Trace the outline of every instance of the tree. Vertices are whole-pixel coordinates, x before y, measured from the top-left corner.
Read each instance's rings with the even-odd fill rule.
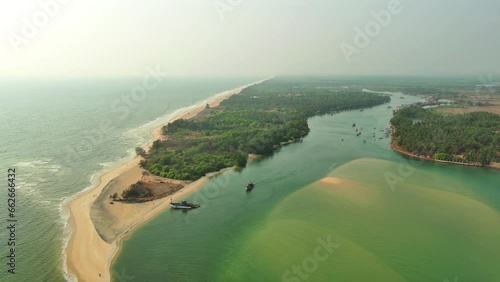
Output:
[[[135,150],[137,155],[145,158],[147,155],[145,151],[142,147],[136,147]]]
[[[390,101],[389,97],[376,94],[353,91],[333,92],[326,89],[320,89],[307,83],[297,88],[296,81],[276,79],[272,81],[247,88],[238,95],[234,95],[222,102],[220,107],[213,108],[200,118],[187,120],[180,119],[168,124],[163,129],[163,133],[168,137],[163,140],[156,140],[141,166],[153,174],[176,179],[195,180],[210,172],[233,166],[245,167],[247,163],[247,157],[249,153],[270,155],[274,153],[274,148],[282,142],[306,136],[310,132],[307,121],[309,117],[350,109],[365,108],[384,103]],[[260,97],[255,100],[254,96]]]
[[[396,144],[405,150],[412,152],[416,151],[421,152],[426,152],[427,155],[433,155],[434,159],[442,160],[475,163],[479,163],[486,165],[498,159],[498,155],[500,152],[500,144],[496,129],[500,127],[500,116],[494,114],[483,112],[477,112],[460,115],[447,115],[431,110],[422,109],[418,106],[413,106],[399,110],[390,121],[394,129],[393,137]],[[415,119],[421,120],[421,122],[415,123]]]

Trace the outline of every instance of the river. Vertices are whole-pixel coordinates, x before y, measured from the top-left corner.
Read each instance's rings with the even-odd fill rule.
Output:
[[[500,259],[500,175],[498,171],[480,168],[455,166],[410,159],[395,152],[389,146],[389,140],[382,131],[388,127],[392,112],[386,104],[361,111],[351,111],[311,118],[309,122],[311,131],[302,143],[296,143],[283,147],[273,156],[250,162],[246,169],[238,171],[229,171],[213,179],[187,199],[202,205],[200,209],[184,213],[176,210],[166,210],[127,238],[112,268],[114,281],[384,281],[500,281],[500,271],[496,264]],[[390,104],[394,109],[402,104],[420,101],[418,97],[396,94]],[[247,181],[255,181],[256,188],[248,193],[243,189]],[[356,137],[356,129],[361,130],[362,136]]]

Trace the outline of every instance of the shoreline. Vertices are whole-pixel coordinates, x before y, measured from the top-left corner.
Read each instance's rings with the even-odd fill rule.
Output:
[[[188,195],[203,186],[208,180],[210,176],[205,176],[186,186],[168,197],[152,201],[153,207],[145,207],[139,218],[128,223],[127,228],[111,243],[106,243],[97,232],[90,215],[90,211],[93,204],[107,185],[113,180],[124,175],[133,168],[139,167],[141,157],[135,156],[134,158],[120,165],[101,175],[97,183],[93,188],[84,190],[76,194],[62,205],[69,211],[67,226],[70,230],[70,238],[63,251],[66,269],[63,269],[65,277],[69,276],[80,281],[93,281],[97,278],[107,282],[111,280],[110,267],[120,248],[122,240],[135,229],[163,211],[169,204],[168,199],[177,200]],[[211,107],[216,107],[224,100],[232,96],[241,93],[244,89],[271,79],[271,77],[230,90],[219,93],[198,104],[188,108],[172,117],[167,121],[150,131],[151,139],[142,147],[148,152],[154,141],[162,138],[162,128],[169,123],[179,119],[189,119],[195,117],[204,109],[207,102]]]
[[[480,167],[493,169],[500,170],[500,163],[493,163],[489,165],[480,165],[476,164],[464,163],[449,161],[439,160],[432,158],[424,156],[419,156],[412,154],[412,153],[405,150],[394,144],[393,138],[391,136],[391,140],[390,145],[393,150],[403,155],[405,155],[411,157],[428,161],[453,165],[456,165],[472,167]]]

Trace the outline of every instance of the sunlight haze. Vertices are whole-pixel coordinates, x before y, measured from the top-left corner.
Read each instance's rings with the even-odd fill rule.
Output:
[[[344,74],[449,75],[460,74],[481,75],[500,72],[500,58],[492,55],[500,48],[500,37],[495,35],[500,24],[500,2],[491,0],[477,1],[420,1],[400,0],[401,12],[392,16],[389,24],[381,29],[359,53],[353,54],[349,62],[341,50],[342,43],[353,44],[356,26],[363,30],[373,18],[372,14],[387,8],[391,0],[361,1],[334,0],[244,1],[210,0],[188,1],[173,0],[125,1],[85,1],[28,0],[24,1],[5,1],[0,4],[0,76],[80,76],[135,75],[142,74],[147,66],[160,66],[164,70],[175,75],[320,74]],[[22,33],[26,19],[32,23],[36,14],[44,11],[40,3],[52,3],[48,20],[26,39]]]

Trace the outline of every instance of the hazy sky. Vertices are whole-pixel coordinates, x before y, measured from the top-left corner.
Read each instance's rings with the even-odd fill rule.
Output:
[[[51,76],[142,75],[147,66],[159,66],[162,70],[174,75],[316,74],[320,73],[343,74],[414,74],[420,75],[451,74],[486,75],[490,73],[500,74],[500,1],[496,0],[400,0],[399,7],[396,0],[132,0],[18,0],[0,2],[0,76]],[[356,27],[363,31],[368,25],[371,35],[366,35],[370,41],[354,41]],[[375,23],[373,13],[381,11],[382,19]]]

